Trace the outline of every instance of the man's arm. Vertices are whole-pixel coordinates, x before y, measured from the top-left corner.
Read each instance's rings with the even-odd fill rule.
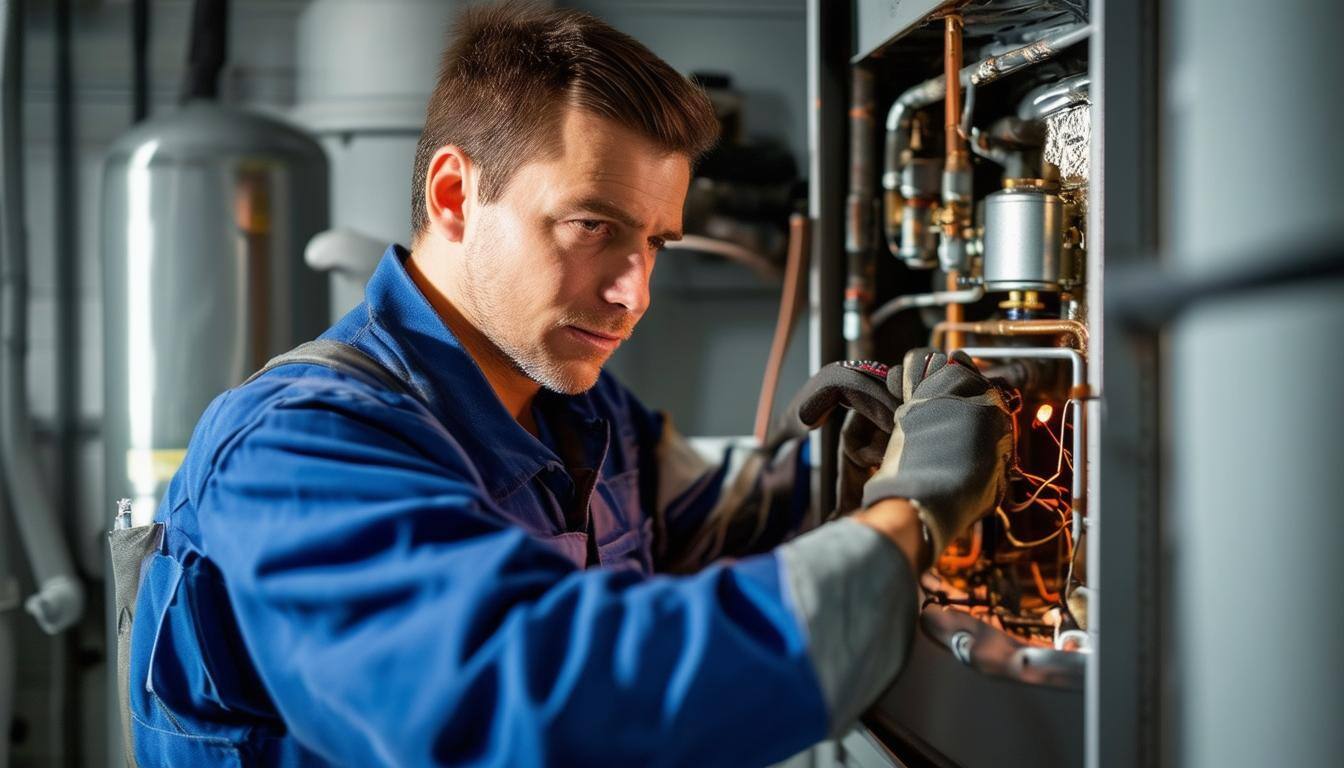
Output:
[[[831,516],[811,508],[810,470],[806,453],[808,433],[843,413],[837,514],[847,514],[859,508],[862,485],[882,461],[900,393],[888,387],[889,368],[875,362],[842,362],[829,364],[812,376],[782,411],[763,449],[738,449],[738,458],[729,453],[718,468],[708,467],[664,417],[650,416],[628,392],[625,397],[633,420],[644,425],[645,440],[656,447],[640,461],[657,479],[657,494],[646,494],[645,504],[657,520],[660,537],[657,562],[660,570],[691,571],[721,556],[737,556],[763,551]]]
[[[915,590],[907,562],[887,538],[852,520],[822,527],[773,552],[677,578],[578,570],[548,547],[507,524],[481,495],[455,444],[424,417],[389,418],[384,404],[311,396],[270,408],[224,450],[200,498],[201,535],[209,556],[222,571],[245,643],[270,694],[294,736],[327,759],[350,764],[433,764],[480,759],[506,764],[534,762],[721,765],[762,764],[783,758],[853,720],[857,690],[891,677],[911,632]]]
[[[770,451],[737,445],[726,449],[720,463],[713,466],[700,456],[665,415],[639,414],[654,425],[646,430],[652,447],[641,460],[641,471],[655,481],[645,488],[644,503],[656,522],[655,566],[660,572],[691,573],[722,557],[740,557],[766,551],[791,537],[818,524],[818,517],[811,512],[810,472],[805,439],[793,439]]]

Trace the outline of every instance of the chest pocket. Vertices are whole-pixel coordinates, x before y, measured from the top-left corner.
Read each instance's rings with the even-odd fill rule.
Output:
[[[638,470],[630,470],[599,483],[591,499],[590,512],[598,539],[598,552],[601,565],[606,568],[635,570],[646,574],[652,572],[652,545],[653,519],[644,517],[640,507]]]

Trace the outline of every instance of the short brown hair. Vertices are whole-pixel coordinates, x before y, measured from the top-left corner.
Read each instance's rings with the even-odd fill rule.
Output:
[[[588,13],[570,9],[546,9],[530,3],[508,2],[470,8],[461,13],[443,58],[439,78],[428,103],[425,125],[417,146],[412,183],[412,233],[419,234],[427,223],[424,188],[431,159],[441,146],[456,145],[473,160],[481,174],[478,193],[483,203],[496,199],[523,162],[553,150],[562,106],[573,106],[614,121],[645,136],[672,153],[684,153],[693,163],[717,142],[718,124],[706,93],[641,44]]]

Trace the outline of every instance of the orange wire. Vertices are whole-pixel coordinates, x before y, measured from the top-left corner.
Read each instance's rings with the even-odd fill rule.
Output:
[[[973,566],[978,560],[982,550],[982,541],[983,535],[981,523],[977,522],[972,529],[971,545],[968,554],[961,556],[945,554],[939,560],[939,566],[948,569],[958,569]]]
[[[1039,566],[1035,561],[1030,563],[1030,569],[1039,595],[1048,603],[1057,603],[1060,597],[1058,593],[1049,592],[1046,587]]]

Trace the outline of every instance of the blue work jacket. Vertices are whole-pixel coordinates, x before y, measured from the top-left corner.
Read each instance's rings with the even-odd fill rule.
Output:
[[[825,736],[828,711],[773,545],[797,527],[807,494],[801,482],[749,514],[746,526],[721,523],[726,470],[674,459],[667,425],[606,374],[583,396],[538,395],[536,409],[543,437],[532,437],[505,410],[474,363],[404,270],[405,249],[393,246],[384,256],[367,288],[366,300],[323,336],[356,345],[408,385],[414,397],[321,366],[284,365],[218,397],[205,411],[156,516],[166,533],[143,571],[132,636],[130,704],[139,765],[752,765],[782,759]],[[662,574],[675,560],[688,573]]]

